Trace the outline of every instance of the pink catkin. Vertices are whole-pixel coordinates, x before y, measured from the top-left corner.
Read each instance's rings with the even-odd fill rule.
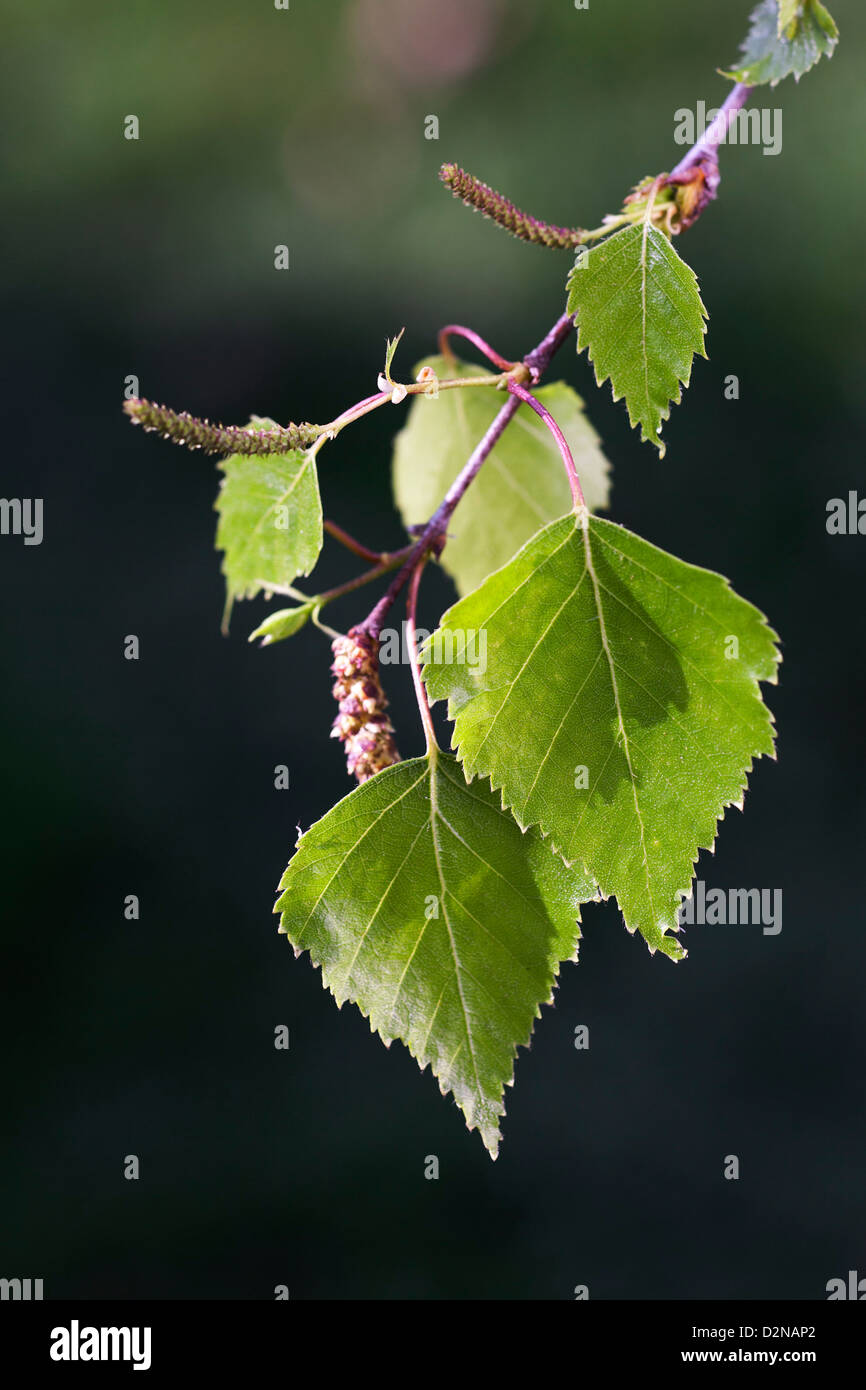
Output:
[[[394,729],[385,711],[388,703],[381,685],[378,659],[379,641],[360,628],[352,628],[347,635],[336,638],[332,644],[334,659],[331,669],[336,678],[332,691],[339,711],[333,723],[331,735],[345,744],[348,771],[361,783],[401,760],[394,741]]]

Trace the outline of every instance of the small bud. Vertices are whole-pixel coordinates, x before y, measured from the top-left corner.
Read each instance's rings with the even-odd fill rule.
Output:
[[[707,152],[699,162],[684,174],[671,176],[668,183],[675,188],[675,199],[676,213],[672,222],[672,232],[678,233],[691,227],[711,201],[716,198],[720,181],[718,159],[715,152]]]
[[[425,396],[432,399],[437,399],[439,395],[439,380],[437,374],[431,366],[428,364],[422,367],[418,373],[416,379],[417,383],[428,383],[424,392]]]

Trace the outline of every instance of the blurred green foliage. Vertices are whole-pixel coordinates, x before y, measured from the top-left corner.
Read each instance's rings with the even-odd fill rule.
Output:
[[[41,235],[21,235],[2,273],[126,301],[129,311],[165,319],[210,311],[230,315],[242,302],[291,326],[317,313],[339,320],[355,310],[371,314],[377,341],[409,317],[443,319],[455,310],[515,334],[515,320],[538,303],[549,320],[559,307],[566,260],[517,245],[453,203],[435,179],[440,161],[453,158],[543,217],[595,224],[638,178],[675,162],[674,110],[721,99],[728,86],[715,69],[731,62],[747,26],[748,0],[723,5],[675,0],[598,0],[579,12],[566,0],[438,0],[434,6],[386,0],[292,0],[288,11],[221,0],[185,0],[177,5],[83,0],[74,7],[48,0],[36,7],[8,6],[4,19],[4,200],[13,229],[41,228]],[[723,203],[689,243],[710,241],[707,262],[722,254],[729,293],[755,306],[768,271],[796,278],[804,255],[810,257],[810,293],[833,303],[837,334],[856,330],[847,309],[848,255],[854,256],[866,195],[859,165],[866,96],[856,52],[866,29],[863,6],[844,0],[835,6],[843,37],[837,56],[798,85],[788,81],[766,98],[784,109],[784,153],[772,160],[753,148],[726,150],[723,162]],[[271,249],[279,242],[291,246],[292,274],[275,278]],[[123,117],[134,112],[141,121],[140,140],[123,139]],[[439,117],[439,141],[424,139],[424,117]],[[807,340],[815,329],[809,308],[798,321]]]

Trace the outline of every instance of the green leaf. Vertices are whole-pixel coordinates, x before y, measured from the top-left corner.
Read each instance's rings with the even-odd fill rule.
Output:
[[[469,592],[509,559],[543,524],[571,510],[572,500],[559,451],[547,428],[528,406],[522,405],[455,511],[441,563],[454,580],[461,595]],[[406,425],[394,442],[393,483],[396,503],[407,528],[427,520],[503,405],[503,394],[488,387],[441,391],[435,400],[416,395],[410,408]],[[594,510],[608,506],[609,466],[579,396],[566,383],[557,382],[534,392],[558,422],[570,445],[589,508]],[[439,378],[489,375],[478,367],[433,356],[415,368],[430,367]]]
[[[295,608],[282,609],[271,613],[248,637],[249,643],[261,638],[261,646],[265,647],[279,641],[289,638],[303,628],[313,613],[316,606],[315,601]]]
[[[322,548],[323,523],[315,460],[309,454],[295,450],[282,454],[246,457],[234,454],[219,463],[224,475],[216,503],[219,519],[215,545],[224,551],[223,570],[227,582],[226,623],[234,600],[254,597],[262,591],[289,593],[294,580],[311,572]],[[263,429],[274,428],[271,421],[255,419],[254,423]]]
[[[698,851],[714,843],[718,820],[728,805],[740,803],[753,758],[773,754],[773,722],[761,699],[759,681],[776,681],[775,636],[758,610],[737,596],[721,576],[684,563],[609,521],[572,515],[547,526],[504,568],[450,610],[423,649],[424,677],[432,699],[448,698],[455,743],[467,777],[488,776],[522,826],[539,825],[565,859],[594,880],[604,896],[616,895],[629,930],[639,929],[650,946],[678,959],[684,953],[674,937],[679,901],[689,888]],[[486,662],[478,662],[479,633],[486,634]]]
[[[550,1001],[560,960],[577,958],[579,904],[593,894],[592,886],[567,870],[535,831],[524,835],[483,784],[468,785],[453,757],[436,749],[431,757],[397,763],[358,787],[302,836],[280,886],[284,891],[275,907],[296,954],[307,949],[340,1006],[347,999],[356,1003],[386,1044],[399,1037],[424,1070],[429,1063],[443,1094],[452,1092],[471,1130],[476,1127],[492,1156],[496,1156],[505,1085],[511,1083],[517,1045],[527,1044],[541,1004]]]
[[[780,6],[776,0],[763,0],[752,14],[750,32],[742,47],[742,60],[739,66],[723,74],[733,80],[753,85],[769,84],[773,87],[790,74],[797,80],[815,65],[823,55],[831,56],[838,42],[839,32],[834,20],[820,0],[801,0],[793,5],[785,0]]]
[[[582,250],[568,279],[567,311],[577,317],[579,352],[587,348],[599,386],[610,378],[614,400],[625,399],[632,427],[641,426],[642,438],[665,452],[660,436],[662,422],[670,416],[670,402],[680,403],[682,385],[689,385],[693,355],[704,355],[705,314],[695,273],[679,258],[666,235],[647,221],[621,230],[588,252]]]

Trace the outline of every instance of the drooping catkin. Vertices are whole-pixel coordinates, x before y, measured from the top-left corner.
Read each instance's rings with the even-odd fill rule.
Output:
[[[401,760],[394,741],[394,729],[385,711],[388,703],[381,684],[378,658],[379,642],[360,628],[352,628],[346,636],[337,637],[332,644],[334,659],[331,670],[337,678],[333,687],[333,694],[338,703],[339,712],[333,723],[331,736],[340,739],[345,745],[348,771],[361,783]]]

